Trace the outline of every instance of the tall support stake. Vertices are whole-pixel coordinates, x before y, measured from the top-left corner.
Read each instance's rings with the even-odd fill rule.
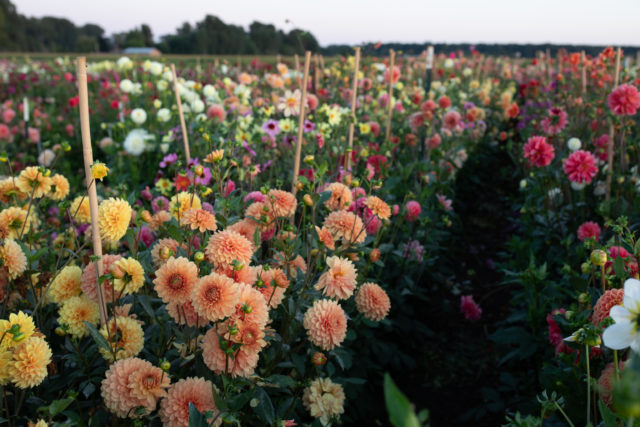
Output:
[[[172,76],[173,74],[174,89],[180,122],[183,139],[185,155],[186,156],[187,164],[190,162],[190,151],[189,146],[188,135],[182,107],[181,100],[178,88],[177,75],[175,66],[172,62],[171,66]]]
[[[387,118],[385,138],[386,142],[390,140],[391,132],[391,120],[393,109],[392,99],[393,91],[393,78],[395,62],[395,51],[392,49],[390,49],[389,68],[389,78],[388,95],[388,99],[387,103],[388,105]]]
[[[584,49],[581,53],[581,62],[582,66],[581,75],[581,84],[582,96],[586,95],[587,83],[587,74],[586,55]]]
[[[361,49],[360,47],[355,47],[354,74],[353,79],[351,103],[351,112],[352,120],[349,125],[348,144],[348,149],[345,155],[345,168],[348,172],[351,168],[351,160],[353,148],[353,143],[355,123],[355,116],[357,100],[358,80],[359,69]]]
[[[613,174],[613,149],[615,132],[613,120],[612,122],[611,120],[609,128],[609,142],[607,148],[607,161],[608,159],[607,167],[606,192],[606,196],[605,200],[608,202],[610,200],[611,192],[611,186]],[[619,82],[620,71],[621,53],[621,48],[619,47],[616,54],[615,70],[614,81],[614,88],[618,86]],[[619,154],[623,156],[624,152]]]
[[[306,50],[305,58],[303,83],[302,88],[302,92],[300,100],[298,131],[298,135],[296,143],[296,148],[292,184],[292,193],[295,195],[297,191],[297,187],[300,165],[301,147],[303,135],[306,105],[307,87],[309,75],[309,69],[311,58],[311,52]]]

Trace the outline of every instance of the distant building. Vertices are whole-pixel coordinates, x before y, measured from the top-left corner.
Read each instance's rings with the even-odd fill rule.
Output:
[[[151,47],[129,47],[124,49],[123,54],[134,55],[146,56],[157,57],[161,56],[162,54],[157,48]]]

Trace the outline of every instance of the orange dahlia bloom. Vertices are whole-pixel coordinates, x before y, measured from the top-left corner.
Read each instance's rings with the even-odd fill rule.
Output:
[[[284,297],[284,294],[290,283],[283,270],[279,268],[271,268],[266,271],[263,267],[259,267],[257,272],[258,278],[263,282],[256,287],[262,294],[265,300],[271,308],[276,308],[282,301]]]
[[[342,210],[340,211],[333,212],[326,217],[323,223],[323,227],[329,230],[333,236],[334,240],[342,239],[345,244],[350,245],[356,243],[363,243],[366,237],[366,231],[361,218],[354,214],[354,213]]]
[[[98,211],[98,221],[101,237],[103,239],[118,241],[124,236],[129,226],[131,220],[132,210],[128,202],[119,198],[110,198],[100,203]]]
[[[264,340],[265,334],[264,330],[258,325],[252,322],[248,322],[239,320],[230,319],[221,325],[220,331],[223,338],[234,343],[241,344],[240,351],[247,353],[257,353],[266,346],[266,341]]]
[[[14,279],[19,276],[25,271],[27,264],[27,259],[18,243],[9,238],[4,240],[4,244],[0,248],[0,260],[2,261],[2,265],[7,271],[9,279]]]
[[[252,285],[256,282],[257,278],[257,272],[255,267],[251,266],[244,266],[240,269],[215,269],[216,273],[229,277],[237,283],[242,283]]]
[[[242,347],[236,351],[233,355],[227,355],[221,347],[218,333],[215,328],[211,328],[205,335],[201,343],[203,360],[209,369],[218,374],[227,373],[234,377],[248,377],[253,374],[259,358],[258,352],[252,351],[242,351]]]
[[[153,231],[157,231],[163,223],[171,220],[171,215],[168,211],[162,210],[157,212],[153,215],[149,224],[149,228]]]
[[[308,337],[312,343],[324,350],[331,350],[335,347],[340,345],[346,336],[347,323],[346,314],[340,305],[336,302],[331,300],[324,299],[315,301],[312,307],[308,309],[304,317],[303,325],[307,332]]]
[[[352,203],[353,199],[352,193],[349,188],[345,185],[338,182],[333,182],[324,190],[332,192],[330,198],[325,202],[325,206],[329,209],[333,211],[341,210],[345,209]]]
[[[113,351],[109,351],[101,347],[99,351],[106,360],[111,362],[136,356],[140,353],[144,344],[144,332],[139,322],[129,317],[119,316],[115,318],[111,318],[104,327],[100,328],[100,332],[109,343]],[[115,360],[113,354],[115,352]]]
[[[275,217],[282,218],[288,218],[295,214],[297,203],[296,197],[292,193],[282,190],[272,189],[267,194],[266,203]]]
[[[213,412],[213,417],[217,415],[218,411],[213,396],[213,389],[217,389],[213,383],[202,378],[190,377],[178,381],[169,388],[167,396],[161,401],[159,414],[162,422],[165,427],[189,427],[189,403],[193,404],[200,413]],[[222,422],[218,416],[216,423],[217,426]]]
[[[87,297],[96,302],[98,302],[97,289],[97,285],[98,281],[95,262],[90,262],[84,269],[82,273],[82,282],[81,287],[82,291]],[[112,255],[108,254],[102,256],[103,270],[105,272],[109,272],[113,264],[123,258],[119,255]],[[113,297],[113,286],[110,280],[106,280],[101,283],[103,296],[106,302],[112,301]]]
[[[215,231],[217,227],[215,216],[211,213],[203,209],[190,209],[185,212],[182,219],[182,223],[188,226],[193,230],[197,229],[201,232],[210,231]]]
[[[34,387],[40,384],[47,375],[47,367],[51,361],[52,353],[50,348],[44,338],[37,336],[31,336],[14,349],[12,360],[9,366],[9,374],[13,383],[19,388],[24,389]]]
[[[82,269],[77,266],[65,266],[58,274],[51,283],[48,292],[48,297],[52,302],[60,304],[70,297],[79,295],[81,293],[82,279]]]
[[[218,321],[233,314],[239,299],[240,291],[239,287],[232,279],[214,272],[199,279],[196,283],[192,293],[191,299],[194,308],[198,314],[210,321]]]
[[[0,201],[4,203],[10,203],[15,196],[18,201],[22,201],[26,200],[29,195],[20,191],[20,190],[15,184],[14,178],[7,178],[0,181]]]
[[[157,241],[151,250],[152,259],[156,265],[161,265],[165,263],[172,257],[176,256],[179,244],[176,240],[169,238],[165,238]]]
[[[357,291],[355,299],[357,310],[363,314],[368,319],[374,321],[379,321],[383,319],[387,316],[390,309],[390,300],[386,292],[379,285],[369,282],[362,285]]]
[[[124,295],[132,294],[139,290],[144,284],[145,281],[144,270],[141,264],[135,258],[122,258],[114,263],[111,267],[110,270],[115,277],[113,281],[113,286],[119,295],[126,294]]]
[[[49,192],[52,183],[52,179],[41,172],[39,167],[35,166],[30,166],[23,169],[16,180],[16,186],[23,192],[29,195],[33,194],[33,198],[40,198]]]
[[[272,228],[273,224],[275,220],[275,215],[270,207],[271,206],[261,202],[255,202],[249,205],[245,211],[245,217],[255,223],[257,227],[259,227],[260,231],[267,231]]]
[[[258,224],[249,218],[246,218],[227,227],[227,230],[235,232],[245,237],[251,244],[253,253],[257,248],[255,240],[256,232],[258,228]],[[258,233],[258,244],[260,243],[261,239],[260,233]]]
[[[227,230],[215,233],[211,236],[205,250],[205,254],[208,260],[217,268],[229,268],[233,266],[233,262],[236,261],[245,265],[249,265],[253,252],[251,243],[243,236],[233,231]]]
[[[169,207],[169,211],[174,218],[178,219],[181,223],[184,216],[185,212],[191,209],[202,209],[201,199],[196,195],[185,191],[182,191],[171,198]]]
[[[346,299],[352,295],[356,286],[357,272],[355,267],[351,261],[345,258],[341,258],[336,256],[332,256],[327,258],[328,271],[321,275],[315,287],[316,290],[322,290],[323,294],[331,298]]]
[[[208,322],[208,320],[198,314],[195,310],[191,301],[186,301],[185,303],[181,304],[170,302],[165,307],[167,311],[177,324],[191,326],[200,327],[205,326]]]
[[[166,303],[183,304],[189,300],[198,278],[198,268],[194,263],[183,257],[174,258],[172,257],[156,271],[156,277],[153,281],[155,290],[160,298]]]
[[[320,228],[316,225],[316,231],[318,235],[320,242],[325,245],[328,249],[333,250],[335,250],[335,245],[332,233],[325,227]]]
[[[260,292],[251,286],[241,283],[237,285],[240,291],[239,298],[235,306],[235,313],[230,317],[236,321],[251,322],[263,328],[265,327],[269,319],[268,307],[264,297]]]
[[[391,214],[391,210],[388,204],[381,199],[375,196],[368,196],[364,204],[376,215],[381,219],[385,220],[390,218]]]
[[[64,176],[59,174],[55,174],[51,179],[51,192],[49,195],[51,199],[56,200],[61,200],[65,198],[69,194],[70,188],[69,182]]]
[[[23,229],[26,234],[31,228],[35,228],[37,222],[35,213],[32,211],[27,218],[27,211],[22,208],[13,206],[0,211],[0,224],[4,230],[8,231],[7,237],[15,239],[18,239]]]
[[[72,202],[69,209],[69,213],[72,218],[77,222],[81,224],[87,224],[91,222],[90,211],[90,206],[89,202],[88,197],[81,196],[77,196]]]
[[[79,339],[88,335],[89,331],[84,321],[96,326],[99,320],[99,308],[97,303],[83,295],[81,296],[73,296],[69,297],[63,302],[59,312],[58,323],[66,327],[66,331],[75,338]]]

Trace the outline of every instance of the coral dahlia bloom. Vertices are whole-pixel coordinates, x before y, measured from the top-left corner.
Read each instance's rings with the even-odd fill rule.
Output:
[[[407,212],[406,217],[408,221],[412,222],[416,220],[419,216],[421,213],[421,206],[419,202],[412,200],[407,202],[406,207]]]
[[[611,289],[604,292],[604,293],[598,300],[593,310],[591,321],[594,325],[598,325],[607,318],[609,317],[609,313],[612,307],[623,304],[624,296],[624,289]]]
[[[199,230],[200,232],[211,231],[216,231],[217,227],[215,216],[211,213],[205,210],[201,209],[190,209],[184,213],[184,217],[182,219],[182,223],[188,226],[193,230]]]
[[[129,317],[119,316],[108,321],[106,325],[100,329],[100,332],[109,343],[112,349],[112,352],[100,347],[99,351],[105,359],[110,362],[136,356],[140,353],[144,344],[144,332],[139,322]],[[113,354],[115,352],[115,360]]]
[[[334,242],[332,233],[325,227],[320,228],[316,226],[316,231],[318,235],[320,242],[325,245],[328,249],[333,250],[335,250],[335,244]]]
[[[340,345],[346,336],[347,322],[346,315],[343,309],[337,302],[331,300],[324,299],[315,301],[312,307],[308,309],[304,316],[303,325],[307,332],[309,340],[314,344],[324,350],[331,350],[335,347]]]
[[[327,187],[325,191],[330,191],[331,195],[329,199],[325,202],[325,206],[330,210],[335,211],[346,209],[351,203],[353,199],[352,193],[347,186],[343,184],[338,182],[334,182]]]
[[[169,206],[169,211],[171,215],[182,223],[182,219],[187,211],[191,209],[202,209],[201,199],[196,195],[185,191],[182,191],[171,198]]]
[[[51,283],[49,288],[48,295],[49,298],[52,302],[60,304],[70,297],[79,295],[81,293],[82,277],[82,269],[77,266],[65,266],[58,274]]]
[[[199,315],[195,310],[191,301],[187,301],[182,304],[176,304],[170,301],[165,307],[167,311],[177,324],[191,326],[200,327],[205,326],[209,321]]]
[[[235,313],[236,305],[239,299],[240,290],[238,286],[232,279],[214,272],[199,279],[196,283],[192,292],[191,300],[194,308],[197,313],[210,321],[216,321],[221,320]]]
[[[15,183],[19,190],[29,195],[33,194],[33,198],[40,198],[49,193],[52,183],[51,177],[46,176],[41,172],[39,167],[33,166],[29,166],[22,170]]]
[[[88,322],[96,326],[99,320],[99,309],[98,304],[84,295],[68,297],[63,303],[59,311],[58,323],[66,327],[67,333],[71,334],[74,338],[79,339],[87,336],[89,332],[85,322]]]
[[[49,194],[50,198],[54,200],[62,200],[68,195],[70,190],[70,186],[68,180],[63,176],[59,174],[55,174],[51,179],[51,191]]]
[[[258,352],[254,351],[242,351],[242,347],[231,356],[226,354],[221,348],[218,333],[216,329],[212,327],[205,335],[201,343],[203,360],[209,369],[218,374],[227,373],[234,377],[248,377],[252,375],[258,362],[259,356]]]
[[[19,276],[25,271],[27,264],[27,260],[20,246],[12,239],[8,238],[4,240],[4,244],[0,248],[0,259],[2,260],[3,266],[7,271],[9,279],[14,279]]]
[[[580,225],[577,231],[577,236],[580,241],[584,242],[588,238],[593,238],[597,241],[599,240],[601,232],[600,226],[596,222],[587,221]]]
[[[97,291],[97,279],[96,266],[95,262],[90,262],[84,269],[82,273],[82,282],[81,287],[82,291],[87,297],[96,302],[98,302]],[[108,254],[102,256],[103,268],[103,272],[109,272],[113,264],[123,258],[119,255],[112,255]],[[102,291],[105,301],[112,301],[113,297],[113,286],[110,280],[105,280],[102,284]]]
[[[210,411],[215,413],[211,416],[216,416],[218,411],[213,396],[213,389],[217,389],[213,383],[202,378],[191,377],[181,380],[171,386],[166,397],[161,401],[159,415],[164,426],[169,427],[189,427],[189,403],[193,404],[201,414]],[[215,424],[218,425],[222,422],[219,416]]]
[[[345,211],[336,211],[328,215],[323,222],[323,227],[330,231],[335,241],[341,239],[348,245],[356,243],[363,243],[367,234],[363,223],[360,217],[351,212]]]
[[[450,111],[445,114],[445,115],[443,119],[443,126],[447,129],[452,130],[456,128],[460,123],[461,118],[460,114],[456,111]]]
[[[198,270],[197,265],[183,257],[174,258],[172,257],[156,271],[156,277],[153,281],[155,290],[160,298],[166,303],[182,304],[189,301],[194,287],[198,279]]]
[[[282,190],[272,189],[267,193],[267,197],[264,203],[268,205],[276,218],[288,218],[295,214],[297,203],[296,197],[292,193]]]
[[[596,160],[592,153],[583,150],[579,150],[572,153],[564,162],[563,167],[565,174],[567,174],[570,181],[580,184],[589,184],[598,171],[596,164]]]
[[[357,272],[355,267],[351,261],[345,258],[341,258],[336,256],[327,257],[327,263],[329,270],[321,275],[315,287],[316,290],[322,290],[323,294],[331,298],[346,299],[352,295],[356,286]]]
[[[235,312],[232,317],[232,319],[247,322],[251,322],[262,328],[264,328],[269,320],[267,303],[262,293],[251,286],[243,283],[236,284],[240,290],[240,295],[238,301],[235,306]]]
[[[533,166],[539,167],[548,166],[555,156],[555,150],[553,146],[547,143],[546,137],[536,136],[531,136],[523,147],[524,157],[529,160],[529,163]]]
[[[554,107],[549,110],[549,115],[542,120],[541,124],[544,131],[549,135],[554,135],[560,133],[568,123],[567,114],[565,111],[558,107]]]
[[[320,418],[322,425],[329,425],[332,417],[337,416],[344,413],[344,407],[345,395],[341,385],[333,382],[328,378],[317,378],[304,390],[302,400],[305,407],[313,417]]]
[[[158,399],[167,395],[166,389],[170,384],[170,379],[161,369],[144,360],[135,357],[117,361],[109,367],[102,382],[101,392],[105,405],[110,411],[120,418],[138,417],[136,408],[141,406],[145,409],[144,413],[148,414],[155,410]]]
[[[217,268],[227,268],[232,267],[234,261],[240,262],[247,266],[250,263],[253,251],[251,242],[238,233],[229,230],[225,230],[212,235],[205,250],[205,254],[208,260]]]
[[[277,307],[282,301],[284,297],[284,294],[290,283],[283,270],[279,268],[271,268],[267,270],[260,266],[257,270],[257,276],[261,281],[260,285],[256,285],[258,290],[263,296],[265,300],[271,308]]]
[[[640,94],[635,86],[627,85],[626,83],[615,88],[608,96],[608,104],[611,110],[617,115],[635,115],[640,106]]]
[[[381,199],[375,196],[368,196],[364,204],[375,214],[381,219],[389,219],[391,215],[391,210],[388,204]]]
[[[271,204],[266,201],[264,202],[255,202],[248,206],[245,212],[245,217],[254,223],[259,228],[261,232],[266,232],[273,228],[273,223],[275,219],[275,215],[271,208]],[[248,240],[253,241],[253,238]]]
[[[614,363],[608,363],[602,371],[597,383],[598,383],[598,390],[600,397],[605,405],[611,407],[613,396],[613,385],[615,380],[615,376],[616,372]],[[624,369],[624,363],[619,361],[619,373]]]
[[[31,336],[15,348],[9,368],[9,374],[13,383],[19,388],[24,389],[34,387],[40,384],[47,375],[47,367],[51,361],[52,353],[50,348],[44,338],[37,336]]]
[[[480,319],[482,314],[482,310],[478,304],[473,300],[473,295],[466,295],[461,297],[460,308],[466,319],[469,320],[476,321]]]
[[[387,316],[390,309],[390,300],[386,292],[379,285],[369,282],[361,285],[356,294],[355,299],[357,310],[363,314],[368,319],[374,321],[379,321],[383,319]]]
[[[119,241],[125,234],[129,226],[131,220],[132,210],[128,202],[119,198],[111,198],[101,202],[98,211],[98,222],[100,230],[101,238],[115,241]]]
[[[161,265],[165,263],[172,257],[176,255],[178,250],[179,244],[176,240],[169,238],[164,238],[157,241],[151,251],[152,259],[156,265]]]
[[[227,230],[235,232],[243,236],[251,243],[253,253],[257,248],[255,242],[256,236],[256,231],[258,228],[258,224],[254,221],[250,219],[246,218],[227,227]]]

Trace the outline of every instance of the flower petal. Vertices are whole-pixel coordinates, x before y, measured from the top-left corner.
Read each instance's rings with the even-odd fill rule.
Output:
[[[635,338],[634,331],[634,325],[631,323],[619,323],[610,326],[603,332],[603,344],[609,348],[619,350],[628,347]]]
[[[630,278],[625,281],[624,286],[624,290],[625,302],[627,297],[640,302],[640,280],[634,279],[635,278]]]
[[[610,310],[609,314],[616,323],[629,323],[633,321],[637,316],[632,313],[625,307],[621,305],[614,305]]]

